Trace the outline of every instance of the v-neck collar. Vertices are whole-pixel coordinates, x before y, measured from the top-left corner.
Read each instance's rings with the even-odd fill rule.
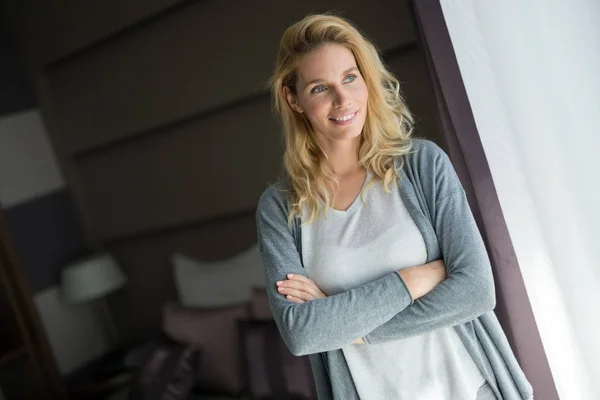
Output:
[[[336,209],[332,207],[329,207],[329,212],[336,215],[345,216],[349,215],[355,212],[363,203],[362,198],[363,192],[365,188],[369,182],[372,177],[372,173],[369,171],[367,171],[366,177],[361,189],[356,197],[352,203],[345,211]]]

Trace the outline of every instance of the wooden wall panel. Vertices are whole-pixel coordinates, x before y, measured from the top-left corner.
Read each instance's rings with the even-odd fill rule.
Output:
[[[389,69],[400,81],[402,93],[415,119],[415,129],[414,134],[420,137],[424,137],[434,141],[441,145],[438,123],[436,117],[436,109],[432,106],[436,103],[432,85],[429,77],[425,59],[420,48],[415,48],[408,51],[396,54],[387,60],[387,65]]]
[[[85,158],[79,162],[81,181],[96,234],[104,240],[140,232],[236,212],[254,207],[259,196],[280,169],[282,149],[275,118],[270,111],[270,102],[267,96],[258,101],[238,107],[230,112],[217,114],[162,134],[153,135]]]
[[[42,0],[53,5],[60,13],[57,17],[62,19],[62,24],[56,24],[56,39],[51,42],[51,46],[47,49],[46,64],[57,62],[77,51],[85,48],[146,19],[185,2],[185,0],[98,0],[75,1],[55,0],[51,1]]]
[[[53,62],[60,59],[116,33],[165,10],[186,2],[186,0],[90,0],[83,1],[68,0],[5,0],[7,11],[13,24],[18,25],[18,35],[27,59],[33,69],[41,69]]]
[[[286,26],[311,11],[325,11],[340,3],[332,0],[324,1],[285,2],[273,0],[256,2],[238,1],[197,1],[153,24],[132,32],[117,41],[111,42],[67,63],[50,68],[46,71],[59,120],[61,141],[70,153],[135,134],[145,130],[229,103],[262,91],[262,87],[271,73],[279,39]],[[414,28],[406,9],[407,2],[392,0],[380,0],[378,6],[365,7],[363,2],[354,0],[344,3],[345,15],[351,17],[383,50],[415,41]]]

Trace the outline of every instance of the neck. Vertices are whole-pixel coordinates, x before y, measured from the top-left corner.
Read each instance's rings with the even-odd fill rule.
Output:
[[[329,140],[325,139],[321,140],[321,145],[335,174],[339,177],[351,175],[363,169],[358,163],[358,153],[360,140],[360,136],[349,140]]]

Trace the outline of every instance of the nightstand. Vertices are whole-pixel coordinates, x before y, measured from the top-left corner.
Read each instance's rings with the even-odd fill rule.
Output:
[[[135,373],[134,369],[129,371],[123,371],[115,373],[113,376],[107,376],[100,379],[93,377],[74,385],[69,388],[69,398],[73,400],[105,400],[117,392],[130,386]]]
[[[129,347],[123,347],[112,351],[89,363],[66,377],[67,388],[69,399],[76,400],[87,400],[106,399],[115,393],[129,386],[133,380],[138,369],[126,361],[127,355],[132,353],[134,349],[144,347],[142,346]]]

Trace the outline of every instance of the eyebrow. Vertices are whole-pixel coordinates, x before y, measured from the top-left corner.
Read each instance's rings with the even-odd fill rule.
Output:
[[[319,82],[323,82],[324,80],[320,78],[316,78],[307,83],[306,83],[305,87],[307,87],[311,85]],[[358,68],[355,66],[353,66],[344,71],[341,75],[345,75],[349,73],[354,71],[358,71]]]

